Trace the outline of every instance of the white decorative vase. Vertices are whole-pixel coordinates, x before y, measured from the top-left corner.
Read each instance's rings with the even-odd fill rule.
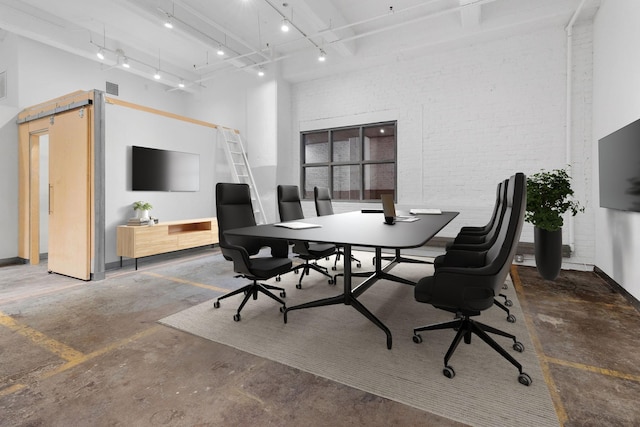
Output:
[[[149,210],[136,210],[137,216],[137,218],[144,220],[149,220]]]

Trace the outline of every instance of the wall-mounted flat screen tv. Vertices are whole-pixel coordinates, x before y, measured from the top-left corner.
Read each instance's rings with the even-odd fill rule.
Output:
[[[599,185],[600,207],[640,212],[640,119],[626,126],[601,139],[598,146],[599,152]]]
[[[200,158],[198,154],[181,152],[136,146],[132,146],[132,191],[158,191],[191,192],[199,191],[200,176],[199,169]]]

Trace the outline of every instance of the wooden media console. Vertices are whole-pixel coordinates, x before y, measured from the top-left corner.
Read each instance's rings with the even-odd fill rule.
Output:
[[[122,266],[122,257],[135,258],[135,267],[137,271],[137,259],[143,257],[218,243],[218,227],[216,218],[204,218],[200,219],[161,222],[155,225],[141,226],[122,225],[117,227],[117,254],[120,258]]]

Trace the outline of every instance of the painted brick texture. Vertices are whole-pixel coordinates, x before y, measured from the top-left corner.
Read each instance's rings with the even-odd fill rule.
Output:
[[[529,175],[540,170],[564,167],[567,163],[566,132],[566,35],[562,24],[511,37],[435,53],[404,61],[391,59],[388,64],[338,76],[297,84],[292,87],[292,150],[299,150],[298,137],[300,130],[313,129],[314,123],[322,123],[323,127],[362,123],[369,117],[379,120],[398,120],[398,204],[410,207],[432,207],[460,211],[459,217],[442,232],[443,236],[453,236],[462,225],[481,225],[488,220],[493,206],[496,184],[519,170]],[[571,262],[593,264],[593,215],[591,203],[591,149],[592,25],[575,26],[573,41],[572,134],[570,154],[576,194],[588,211],[575,218],[574,235],[575,249]],[[532,227],[526,224],[521,241],[533,241]],[[565,244],[569,237],[565,228]]]

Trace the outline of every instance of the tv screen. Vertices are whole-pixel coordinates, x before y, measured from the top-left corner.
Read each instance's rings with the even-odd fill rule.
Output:
[[[132,146],[132,191],[165,191],[186,192],[199,191],[199,155],[195,154],[136,146]]]
[[[599,185],[600,207],[640,212],[640,120],[638,120],[599,140]]]

